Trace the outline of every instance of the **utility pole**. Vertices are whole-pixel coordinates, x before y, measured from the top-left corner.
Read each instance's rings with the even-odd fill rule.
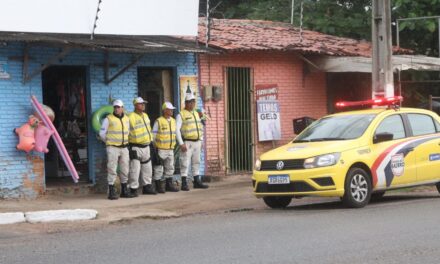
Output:
[[[392,46],[391,23],[391,13],[390,0],[372,0],[373,7],[372,12],[372,89],[372,98],[385,97],[394,97],[394,89],[392,57]]]
[[[291,23],[293,26],[294,12],[294,5],[295,1],[293,0],[291,0]]]

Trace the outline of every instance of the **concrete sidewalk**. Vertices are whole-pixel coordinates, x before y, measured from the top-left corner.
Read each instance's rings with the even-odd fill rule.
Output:
[[[206,214],[216,212],[232,212],[244,210],[265,209],[263,201],[254,197],[252,191],[250,175],[242,175],[238,176],[229,176],[218,182],[212,182],[209,189],[192,189],[188,192],[183,192],[149,195],[141,195],[136,198],[125,199],[121,198],[113,201],[108,200],[105,194],[98,194],[78,196],[48,195],[36,200],[0,200],[0,213],[8,213],[31,212],[49,210],[84,209],[92,209],[98,212],[97,218],[86,223],[93,223],[97,225],[122,222],[137,219],[161,219],[185,216],[195,214]],[[415,188],[393,191],[389,195],[424,195],[431,194],[437,197],[438,193],[434,186],[424,186]],[[290,206],[331,201],[339,201],[339,198],[330,198],[310,197],[293,201]],[[69,225],[62,222],[57,226],[64,228]],[[78,225],[84,225],[85,221],[80,221]],[[34,226],[27,223],[22,223],[21,225]],[[75,225],[71,222],[71,226]]]
[[[109,223],[139,218],[149,218],[153,219],[168,218],[200,213],[207,213],[216,211],[235,210],[239,210],[260,207],[264,207],[263,203],[257,199],[252,195],[251,180],[251,175],[225,177],[223,181],[210,183],[210,189],[192,189],[188,192],[181,191],[176,193],[171,193],[152,195],[141,195],[136,198],[125,199],[121,198],[117,200],[111,201],[107,199],[105,194],[97,194],[81,196],[73,196],[47,195],[36,200],[5,200],[0,202],[0,213],[25,212],[52,210],[81,209],[92,209],[98,211],[97,221]]]

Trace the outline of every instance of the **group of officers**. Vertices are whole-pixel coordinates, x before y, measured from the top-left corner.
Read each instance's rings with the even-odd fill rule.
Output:
[[[142,186],[142,193],[149,195],[168,192],[178,192],[179,190],[174,181],[174,150],[177,143],[180,147],[180,165],[181,181],[180,190],[189,192],[188,179],[189,170],[191,167],[193,178],[193,188],[207,189],[207,185],[203,183],[199,173],[200,157],[203,135],[203,126],[199,114],[195,110],[195,103],[196,99],[192,93],[185,96],[185,107],[175,119],[172,117],[175,107],[169,102],[165,102],[162,106],[162,115],[156,120],[152,130],[149,117],[145,112],[145,106],[147,102],[140,97],[135,98],[133,102],[135,110],[127,116],[124,112],[124,103],[120,100],[114,100],[113,105],[114,111],[103,120],[99,136],[106,144],[107,160],[108,199],[114,200],[119,198],[114,185],[119,172],[121,187],[120,197],[131,198],[138,196],[139,180]]]

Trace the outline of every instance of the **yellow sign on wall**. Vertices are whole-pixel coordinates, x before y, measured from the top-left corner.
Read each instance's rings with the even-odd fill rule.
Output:
[[[180,109],[183,109],[185,105],[185,97],[187,93],[191,93],[195,96],[196,100],[196,107],[194,108],[197,108],[198,94],[198,81],[197,76],[193,75],[191,75],[185,76],[183,75],[179,77],[180,91]]]

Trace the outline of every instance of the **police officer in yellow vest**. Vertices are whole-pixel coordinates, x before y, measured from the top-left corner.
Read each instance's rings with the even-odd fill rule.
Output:
[[[109,114],[103,121],[99,134],[102,140],[106,143],[107,159],[107,168],[108,176],[107,176],[109,192],[108,199],[113,200],[118,199],[114,185],[117,175],[117,168],[119,165],[121,188],[121,197],[126,198],[130,198],[134,197],[128,190],[127,186],[129,169],[129,154],[128,147],[129,125],[129,118],[124,113],[123,102],[120,100],[115,100],[113,103],[114,110],[113,114]]]
[[[156,187],[158,193],[165,193],[165,191],[177,192],[180,190],[175,187],[173,182],[174,166],[174,148],[176,144],[176,124],[175,120],[172,116],[175,108],[170,102],[165,102],[162,107],[163,115],[156,120],[153,127],[154,143],[158,157],[162,165],[154,166],[154,176]],[[162,177],[164,176],[165,180]]]
[[[139,175],[141,179],[142,189],[142,194],[149,194],[153,195],[157,194],[152,184],[152,167],[150,155],[150,144],[152,141],[153,136],[148,115],[144,112],[146,101],[144,101],[142,97],[138,97],[133,100],[135,111],[129,115],[130,127],[129,137],[130,171],[129,183],[131,192],[134,196],[137,196],[137,190],[139,186]]]
[[[200,163],[203,134],[203,126],[198,113],[194,110],[195,106],[195,96],[191,93],[187,93],[185,97],[185,107],[176,118],[177,128],[177,139],[181,149],[180,158],[180,170],[182,181],[181,190],[185,191],[189,191],[187,180],[190,166],[191,167],[193,178],[193,188],[208,188],[209,186],[202,183],[201,177],[199,174]]]

